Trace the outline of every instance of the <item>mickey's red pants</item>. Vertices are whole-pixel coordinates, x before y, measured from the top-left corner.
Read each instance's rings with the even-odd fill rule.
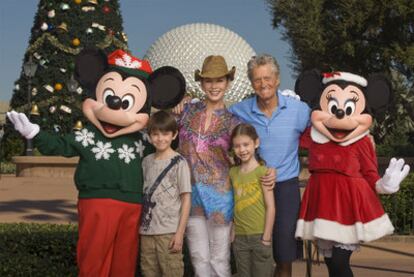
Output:
[[[123,202],[111,199],[79,199],[78,205],[79,223],[79,237],[77,247],[77,259],[80,277],[91,276],[96,276],[103,277],[112,276],[133,277],[135,273],[137,259],[138,245],[138,226],[141,213],[141,205]]]

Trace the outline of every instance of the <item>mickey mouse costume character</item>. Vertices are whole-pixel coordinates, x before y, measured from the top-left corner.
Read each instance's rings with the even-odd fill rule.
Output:
[[[297,81],[295,89],[299,96],[312,107],[311,118],[312,126],[302,138],[301,146],[309,149],[309,169],[311,176],[304,192],[295,237],[306,240],[316,240],[319,249],[324,256],[330,276],[353,276],[349,263],[352,252],[359,248],[359,243],[371,241],[392,233],[394,229],[388,216],[383,209],[377,193],[390,194],[398,191],[401,181],[409,174],[409,166],[404,164],[404,160],[392,158],[382,178],[377,173],[377,158],[372,143],[367,135],[374,116],[383,111],[391,99],[391,89],[387,80],[382,75],[372,75],[367,79],[351,73],[343,72],[335,72],[322,75],[315,70],[301,74]]]
[[[24,114],[13,112],[6,113],[16,130],[28,139],[34,138],[34,143],[41,153],[48,155],[80,156],[75,175],[75,183],[78,190],[79,238],[77,246],[77,259],[79,270],[79,276],[134,276],[137,258],[138,240],[138,225],[141,213],[143,179],[141,164],[142,153],[150,147],[145,148],[146,140],[138,131],[144,128],[149,118],[151,104],[158,108],[167,108],[175,106],[182,98],[185,92],[185,79],[177,69],[170,67],[163,67],[153,72],[148,62],[134,57],[120,49],[107,56],[100,50],[94,49],[86,49],[78,55],[76,60],[75,75],[80,84],[90,92],[90,97],[83,102],[82,111],[90,123],[82,130],[63,136],[59,136],[40,130],[39,126],[30,122]]]

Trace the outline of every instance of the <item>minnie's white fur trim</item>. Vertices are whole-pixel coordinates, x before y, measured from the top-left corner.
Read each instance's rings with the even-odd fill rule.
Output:
[[[367,80],[363,77],[352,73],[344,72],[334,72],[328,77],[324,77],[322,81],[323,84],[327,84],[329,82],[339,80],[347,81],[355,83],[363,87],[366,87],[367,85]]]
[[[313,221],[305,221],[300,218],[297,222],[295,237],[305,240],[324,239],[346,244],[353,244],[372,241],[393,233],[394,228],[387,214],[385,214],[380,217],[367,223],[357,222],[352,225],[344,225],[337,222],[323,219],[316,219]]]
[[[369,130],[368,130],[363,133],[353,138],[343,142],[339,143],[342,146],[346,146],[351,144],[363,138],[367,135],[369,134]]]
[[[331,140],[315,128],[312,125],[311,129],[311,133],[310,133],[312,141],[313,141],[320,144],[324,144],[329,142]],[[367,131],[358,136],[343,142],[339,143],[339,145],[343,146],[347,146],[361,139],[370,133],[368,129]]]
[[[316,128],[312,126],[311,129],[310,135],[312,140],[313,141],[320,144],[324,144],[329,142],[331,140],[316,129]]]

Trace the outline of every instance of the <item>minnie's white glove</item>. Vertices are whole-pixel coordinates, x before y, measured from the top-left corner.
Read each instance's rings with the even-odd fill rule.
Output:
[[[39,132],[40,130],[39,125],[31,123],[27,117],[24,113],[18,113],[14,111],[10,111],[12,112],[7,112],[7,116],[12,123],[13,123],[15,130],[17,130],[21,135],[27,139],[31,139],[36,136]]]
[[[408,164],[404,165],[405,161],[402,159],[397,160],[396,158],[391,158],[389,165],[385,172],[384,176],[376,182],[376,189],[377,193],[382,194],[391,194],[396,192],[400,189],[400,184],[404,178],[408,175],[410,168]]]

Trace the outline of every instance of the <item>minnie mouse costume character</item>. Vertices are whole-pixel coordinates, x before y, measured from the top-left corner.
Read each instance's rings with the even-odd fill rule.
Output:
[[[301,74],[296,83],[295,90],[304,101],[312,108],[311,117],[312,126],[302,137],[301,146],[309,149],[309,169],[311,176],[304,192],[295,237],[306,240],[316,240],[320,251],[324,255],[330,276],[353,276],[349,263],[352,251],[359,249],[359,243],[371,241],[392,233],[394,229],[388,216],[383,209],[377,193],[389,194],[399,191],[400,182],[409,174],[409,166],[404,164],[404,160],[392,158],[383,178],[378,175],[376,154],[368,134],[374,116],[383,111],[391,98],[391,89],[387,80],[380,75],[372,75],[367,79],[351,73],[343,72],[335,72],[322,75],[315,70]]]
[[[79,238],[77,245],[77,259],[79,270],[79,276],[134,276],[137,258],[138,244],[138,228],[141,211],[143,178],[141,164],[141,158],[147,150],[145,138],[139,131],[144,128],[149,118],[151,104],[159,108],[169,108],[175,106],[182,98],[185,92],[185,79],[177,69],[170,67],[163,67],[153,72],[148,62],[134,57],[119,49],[107,57],[102,51],[95,49],[86,49],[76,57],[75,77],[91,94],[83,103],[82,110],[89,122],[84,129],[64,136],[59,136],[42,131],[37,124],[31,123],[25,115],[13,111],[7,114],[15,129],[28,139],[34,138],[34,143],[41,153],[48,155],[80,156],[75,175],[75,183],[78,190]]]

